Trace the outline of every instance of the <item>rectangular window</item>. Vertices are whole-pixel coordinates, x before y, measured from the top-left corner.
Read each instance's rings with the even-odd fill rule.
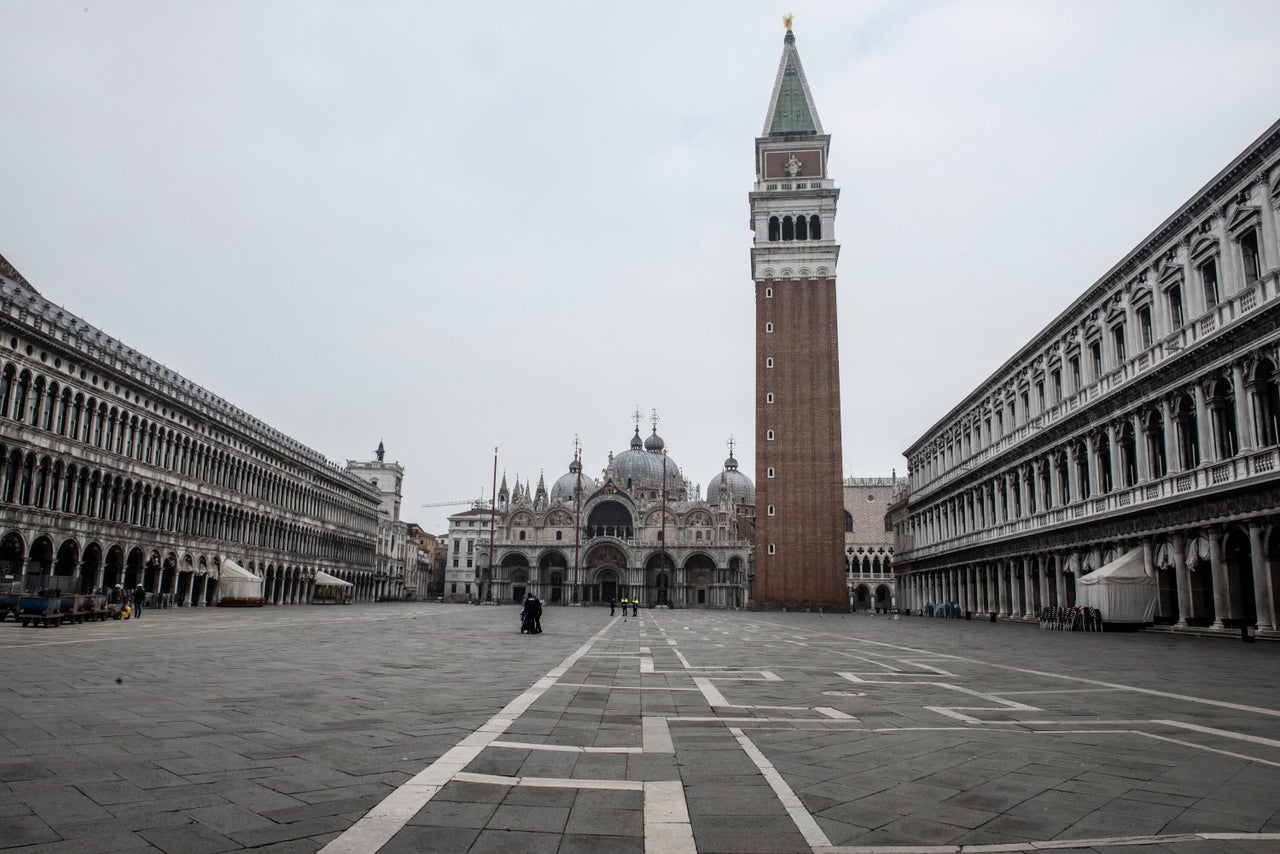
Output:
[[[1029,392],[1025,391],[1021,393],[1020,399],[1021,409],[1024,421],[1029,420],[1030,414]]]
[[[1140,331],[1141,345],[1144,350],[1149,349],[1153,344],[1153,333],[1151,309],[1149,305],[1141,307],[1137,312],[1137,319]]]
[[[1054,369],[1051,374],[1051,386],[1053,394],[1053,399],[1055,404],[1061,401],[1063,393],[1062,382],[1062,374],[1060,369]]]
[[[1173,329],[1181,328],[1184,324],[1184,313],[1180,285],[1175,285],[1166,290],[1166,297],[1169,307],[1170,322]]]
[[[1069,362],[1069,367],[1072,384],[1072,392],[1078,392],[1082,385],[1081,367],[1079,355],[1077,354],[1070,357]]]
[[[1036,383],[1037,404],[1039,412],[1043,412],[1046,408],[1045,387],[1043,380]]]
[[[1125,343],[1125,332],[1123,324],[1119,324],[1112,328],[1112,333],[1113,345],[1117,366],[1123,364],[1127,359],[1127,355]]]
[[[1203,289],[1206,310],[1215,307],[1219,301],[1218,273],[1216,259],[1211,259],[1200,266],[1200,272]]]
[[[1101,343],[1098,341],[1094,341],[1089,346],[1091,369],[1092,367],[1092,379],[1096,380],[1102,376],[1103,368],[1101,349]]]
[[[466,562],[466,566],[467,568],[471,568],[473,566],[473,562],[471,558],[468,558]]]
[[[459,566],[459,560],[458,558],[454,558],[452,564],[455,569]]]
[[[456,594],[457,592],[457,586],[456,582],[452,583],[451,584],[451,593]]]
[[[1255,228],[1241,238],[1240,244],[1245,284],[1250,286],[1260,279],[1260,260],[1258,246],[1258,233]]]

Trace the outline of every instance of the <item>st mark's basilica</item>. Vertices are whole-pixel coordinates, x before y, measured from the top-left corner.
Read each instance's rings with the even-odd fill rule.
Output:
[[[484,504],[450,517],[451,564],[446,574],[446,600],[519,601],[531,592],[550,604],[599,603],[631,598],[646,606],[736,608],[745,605],[755,497],[753,481],[739,470],[731,449],[722,469],[710,479],[703,499],[696,484],[688,480],[657,432],[656,415],[650,436],[641,438],[638,418],[627,448],[612,454],[598,479],[584,470],[580,451],[549,488],[541,475],[536,486],[508,485],[505,474],[494,507]]]

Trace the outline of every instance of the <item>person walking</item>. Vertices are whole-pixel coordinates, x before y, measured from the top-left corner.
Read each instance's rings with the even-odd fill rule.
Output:
[[[632,615],[633,617],[637,616],[638,603],[638,599],[634,598],[631,599],[632,611]]]
[[[610,607],[610,615],[611,617],[615,616],[616,603],[615,599],[611,597],[609,605]]]
[[[146,593],[142,584],[138,584],[133,593],[133,613],[132,615],[134,619],[140,619],[143,605],[146,599]]]

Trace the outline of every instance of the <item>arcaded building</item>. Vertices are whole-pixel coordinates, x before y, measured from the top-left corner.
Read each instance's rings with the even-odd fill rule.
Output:
[[[214,604],[222,562],[229,559],[263,578],[266,601],[279,604],[308,602],[317,570],[354,583],[357,598],[374,598],[379,588],[374,573],[379,494],[372,486],[321,455],[49,301],[0,257],[0,586],[85,592],[95,588],[137,584],[180,605]]]
[[[1280,360],[1280,230],[1280,129],[1278,122],[1243,151],[1030,341],[908,448],[910,493],[894,505],[898,602],[914,609],[930,602],[957,602],[967,609],[1028,618],[1041,607],[1074,604],[1078,578],[1126,555],[1137,557],[1158,586],[1157,623],[1236,631],[1243,625],[1274,633],[1280,544],[1280,405],[1276,387]]]
[[[889,513],[893,501],[907,486],[905,478],[889,477],[846,477],[843,484],[846,576],[847,595],[851,611],[875,610],[886,611],[896,607],[894,568],[894,535]]]
[[[842,456],[837,326],[835,213],[839,193],[828,173],[829,136],[824,134],[788,21],[783,50],[762,133],[755,141],[756,182],[749,196],[754,237],[751,256],[756,312],[756,547],[752,606],[820,605],[839,606],[847,604],[842,525]]]

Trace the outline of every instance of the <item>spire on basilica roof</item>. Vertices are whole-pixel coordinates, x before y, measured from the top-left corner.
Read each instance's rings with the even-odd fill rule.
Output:
[[[823,135],[823,131],[795,44],[795,36],[791,29],[792,16],[785,16],[784,21],[786,28],[783,51],[776,80],[772,92],[762,137],[800,134],[809,135]]]

